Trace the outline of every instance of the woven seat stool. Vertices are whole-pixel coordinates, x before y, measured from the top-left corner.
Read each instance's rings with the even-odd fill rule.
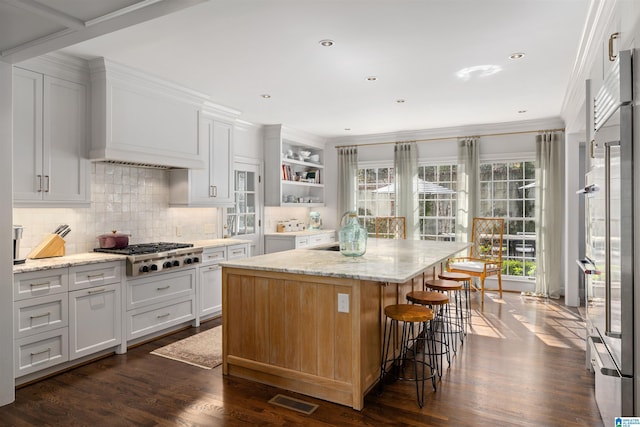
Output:
[[[454,354],[457,354],[458,340],[459,337],[461,345],[464,343],[464,314],[462,308],[462,285],[456,281],[437,279],[425,281],[425,287],[434,291],[445,293],[449,296],[449,305],[453,304],[453,311],[447,306],[445,313],[448,317],[449,321],[445,325],[449,326],[448,332],[452,338],[450,342]]]
[[[449,299],[447,295],[439,292],[419,291],[413,291],[406,295],[407,300],[412,303],[426,306],[432,309],[434,314],[434,318],[431,322],[430,329],[426,332],[432,335],[430,338],[434,344],[433,348],[438,375],[440,380],[443,372],[443,359],[445,356],[449,367],[451,362],[450,357],[450,349],[449,336],[446,332],[450,327],[445,324],[448,320],[448,316],[445,315],[445,309],[448,308]]]
[[[384,385],[385,375],[390,374],[394,380],[407,380],[414,381],[416,385],[417,402],[420,408],[424,405],[424,389],[426,380],[431,379],[434,390],[436,390],[436,373],[433,352],[433,343],[428,333],[429,325],[434,316],[433,311],[427,307],[411,304],[396,304],[385,307],[384,311],[385,315],[379,386],[380,393]],[[401,322],[400,345],[397,349],[393,344],[394,332],[400,328]]]
[[[464,305],[465,320],[464,329],[465,336],[466,336],[468,328],[471,327],[471,318],[472,314],[471,309],[470,294],[472,282],[472,277],[466,273],[462,273],[445,271],[438,275],[439,279],[446,280],[450,280],[454,281],[459,282],[463,285],[463,290],[462,294],[464,297],[465,302]]]

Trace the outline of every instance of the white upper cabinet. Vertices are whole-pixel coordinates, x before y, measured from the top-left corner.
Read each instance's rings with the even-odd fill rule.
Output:
[[[281,125],[266,125],[264,133],[265,173],[265,206],[300,206],[313,207],[324,206],[324,188],[325,172],[323,163],[324,159],[324,141],[320,138],[304,133],[286,128]]]
[[[85,204],[89,202],[89,183],[87,149],[87,90],[85,84],[64,79],[16,67],[14,71],[13,123],[14,127],[13,182],[14,202],[16,206],[64,206],[76,204]]]
[[[206,166],[201,169],[176,169],[170,171],[170,206],[213,206],[217,207],[232,206],[234,202],[233,185],[233,124],[216,119],[205,113],[201,113],[199,124],[199,136],[203,153],[206,160]]]

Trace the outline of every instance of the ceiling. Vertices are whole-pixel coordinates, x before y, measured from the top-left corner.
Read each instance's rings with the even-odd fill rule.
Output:
[[[240,119],[259,124],[282,123],[290,127],[327,137],[393,132],[541,119],[559,116],[580,43],[590,0],[209,0],[191,7],[98,37],[67,48],[65,52],[89,59],[100,56],[134,67],[210,95],[213,102],[242,111]],[[57,3],[77,3],[76,7],[100,3],[57,0]],[[334,40],[334,46],[324,48],[318,42],[325,39]],[[522,59],[510,60],[509,55],[518,52],[526,53]]]

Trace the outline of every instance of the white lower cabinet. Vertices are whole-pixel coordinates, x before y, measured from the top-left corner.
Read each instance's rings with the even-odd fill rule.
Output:
[[[50,367],[122,345],[122,307],[121,291],[124,260],[97,263],[14,274],[14,350],[15,356],[14,377],[16,378],[35,373]],[[45,374],[52,372],[48,369]]]
[[[196,267],[173,272],[127,280],[126,292],[126,341],[138,339],[186,321],[196,319],[195,297],[196,293]]]
[[[265,253],[271,253],[295,249],[308,248],[330,243],[335,241],[335,232],[332,230],[324,230],[322,231],[312,231],[284,233],[278,233],[265,235]]]
[[[222,268],[218,263],[222,261],[249,257],[249,243],[237,244],[222,247],[215,247],[203,248],[202,264],[198,267],[199,273],[198,298],[198,315],[200,319],[222,315]]]
[[[200,286],[199,305],[198,309],[200,318],[205,318],[214,315],[219,315],[222,311],[222,267],[216,263],[209,265],[201,265],[200,270],[199,282]]]
[[[120,283],[69,292],[69,319],[70,323],[69,330],[70,360],[91,354],[121,344],[121,320]]]
[[[18,339],[14,342],[14,358],[15,362],[14,373],[15,378],[47,368],[51,367],[69,360],[68,333],[68,328],[64,327]]]

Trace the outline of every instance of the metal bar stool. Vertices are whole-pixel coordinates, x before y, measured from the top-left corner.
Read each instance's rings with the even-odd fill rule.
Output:
[[[447,332],[452,336],[452,346],[454,354],[457,353],[457,337],[460,337],[461,346],[464,342],[464,314],[463,314],[461,297],[462,289],[462,285],[455,281],[436,279],[425,281],[425,287],[436,291],[446,293],[449,297],[450,304],[453,301],[454,310],[454,314],[451,314],[451,311],[448,306],[445,312],[448,316],[450,322],[446,323],[450,328]]]
[[[471,317],[472,315],[470,301],[470,294],[472,277],[465,273],[451,272],[445,271],[438,275],[439,279],[446,280],[451,280],[462,283],[463,287],[463,293],[465,301],[465,324],[464,333],[466,337],[468,327],[470,327],[471,323]]]
[[[433,342],[429,339],[429,334],[424,335],[428,328],[427,323],[434,319],[433,311],[427,307],[411,304],[398,304],[388,306],[384,308],[385,315],[379,386],[382,392],[384,378],[386,374],[391,374],[394,380],[410,380],[415,381],[416,386],[417,402],[420,408],[424,405],[424,384],[427,379],[431,379],[434,390],[436,390],[436,380],[435,363],[433,357]],[[399,329],[399,322],[402,322],[402,329],[400,347],[396,350],[392,345],[394,330]],[[425,360],[428,353],[429,361]],[[418,360],[421,354],[423,360]],[[419,350],[423,344],[423,351]],[[422,324],[422,335],[420,328]]]
[[[448,307],[449,299],[447,295],[439,292],[419,291],[413,291],[406,295],[407,300],[412,303],[427,306],[433,310],[434,314],[434,318],[431,322],[431,328],[426,332],[434,336],[430,337],[433,341],[434,358],[438,372],[439,379],[441,379],[443,368],[443,357],[444,355],[450,368],[450,355],[449,334],[446,333],[447,326],[445,324],[448,320],[445,314],[445,307]]]

